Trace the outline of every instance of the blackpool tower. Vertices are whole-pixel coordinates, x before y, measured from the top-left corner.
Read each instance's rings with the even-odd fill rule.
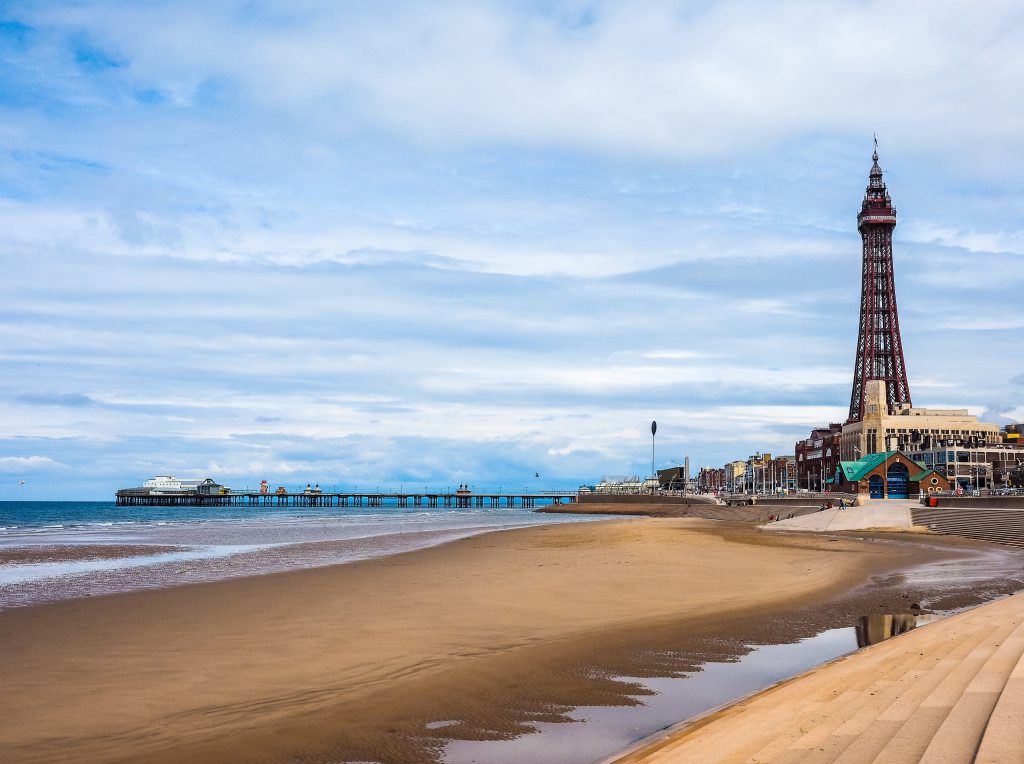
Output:
[[[894,414],[898,406],[911,404],[911,399],[899,327],[893,272],[892,233],[896,223],[896,213],[887,190],[879,164],[876,141],[869,181],[858,218],[858,229],[862,237],[863,250],[860,319],[853,383],[848,422],[862,421],[866,412],[866,383],[870,380],[883,380],[886,384],[888,413]]]

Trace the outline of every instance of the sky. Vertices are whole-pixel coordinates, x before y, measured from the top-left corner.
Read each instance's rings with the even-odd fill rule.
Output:
[[[855,220],[868,178],[874,134],[898,217],[893,244],[900,319],[914,405],[963,408],[998,423],[1024,420],[1024,10],[1020,2],[888,2],[858,1],[432,2],[134,2],[0,2],[0,499],[108,499],[156,474],[213,478],[234,488],[319,483],[341,489],[562,489],[651,470],[651,420],[657,420],[656,467],[715,465],[758,452],[789,454],[812,427],[846,419],[859,307],[860,242]]]

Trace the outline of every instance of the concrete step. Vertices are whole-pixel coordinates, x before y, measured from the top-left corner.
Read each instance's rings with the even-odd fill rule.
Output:
[[[862,764],[866,762],[970,761],[975,749],[984,763],[1024,762],[1021,735],[1024,699],[1024,595],[1018,595],[943,620],[864,649],[741,702],[697,724],[687,732],[622,759],[629,762],[680,764],[691,761],[740,763],[839,762]]]
[[[904,650],[892,650],[899,640],[890,640],[865,649],[837,662],[854,659],[858,661],[858,671],[855,681],[841,688],[824,672],[812,674],[801,679],[800,686],[783,686],[774,691],[770,710],[759,709],[757,730],[744,730],[744,736],[737,736],[734,730],[721,729],[694,735],[705,750],[715,750],[715,761],[730,762],[755,761],[774,761],[777,756],[790,756],[788,750],[793,743],[819,725],[829,721],[820,712],[827,706],[838,718],[835,723],[841,725],[856,707],[875,699],[882,682],[894,683],[923,661],[932,669],[939,660],[947,660],[946,671],[951,670],[985,638],[989,625],[987,620],[981,634],[975,622],[982,616],[977,616],[971,621],[949,629],[937,651],[924,657],[911,644]],[[865,718],[872,720],[877,716],[878,709],[874,709]],[[843,740],[845,746],[853,737]],[[669,757],[668,761],[681,761]]]
[[[964,693],[967,687],[997,651],[999,646],[1016,628],[1018,624],[1009,624],[987,633],[986,638],[964,657],[913,711],[873,760],[890,764],[915,764],[920,761],[931,741],[948,717],[952,708]],[[884,722],[884,715],[878,719]]]
[[[986,726],[975,759],[976,764],[1024,764],[1024,656],[1022,656],[1009,676]]]
[[[942,534],[960,535],[965,537],[1024,547],[1024,511],[1012,509],[957,509],[913,508],[911,512],[913,523],[927,527],[933,531]]]
[[[921,759],[922,764],[970,764],[973,760],[995,707],[1011,673],[1024,655],[1024,626],[1019,620],[1015,629],[998,647],[991,657],[967,686],[932,739]]]
[[[918,518],[919,524],[923,520],[938,527],[953,527],[962,526],[974,528],[1020,528],[1024,527],[1024,520],[1009,520],[997,518],[993,519],[975,518],[962,519],[954,518]]]
[[[931,522],[942,523],[967,522],[965,523],[1019,526],[1024,524],[1024,519],[1016,517],[1003,517],[999,516],[991,517],[983,517],[973,516],[961,517],[945,515],[939,516],[923,516]],[[913,515],[920,517],[921,513],[912,512]]]
[[[943,654],[935,654],[935,646],[918,656],[919,660],[895,686],[864,708],[863,712],[850,715],[837,729],[830,746],[836,755],[829,760],[844,764],[856,764],[874,761],[892,742],[925,701],[945,684],[957,681],[955,672],[962,671],[963,663],[990,639],[992,623],[978,621],[966,625],[974,630],[957,638],[955,648]],[[942,641],[954,639],[953,634],[943,634]]]
[[[837,696],[828,708],[819,708],[816,716],[811,708],[799,710],[794,715],[806,721],[794,725],[750,756],[749,761],[773,761],[792,757],[792,751],[801,751],[812,760],[832,761],[871,726],[881,713],[895,702],[905,690],[908,677],[913,681],[929,672],[935,685],[946,675],[935,667],[945,660],[947,673],[983,639],[970,632],[948,635],[932,656],[923,656],[912,646],[897,654],[890,650],[878,653],[887,657],[884,664],[863,667],[862,678]]]

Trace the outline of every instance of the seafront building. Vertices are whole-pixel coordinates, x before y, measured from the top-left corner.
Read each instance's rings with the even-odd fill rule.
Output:
[[[839,462],[841,436],[843,427],[842,423],[831,423],[826,427],[813,428],[808,437],[795,443],[796,479],[798,488],[813,491],[822,491],[826,480],[834,474]]]
[[[849,421],[842,427],[841,444],[841,459],[854,461],[864,455],[890,450],[907,452],[958,443],[976,446],[993,445],[1001,442],[1000,427],[995,424],[981,422],[964,408],[947,410],[915,408],[909,404],[897,404],[891,407],[886,406],[887,384],[881,380],[871,380],[865,384],[865,415],[859,420]]]
[[[962,440],[955,440],[927,448],[910,449],[907,454],[916,462],[944,474],[953,486],[972,486],[980,489],[1015,488],[1024,487],[1024,446],[1018,443],[999,443],[994,445],[964,446]]]
[[[745,486],[744,476],[746,471],[746,461],[736,460],[726,464],[724,467],[724,489],[731,493],[740,492]]]
[[[656,470],[658,490],[663,490],[693,492],[695,488],[689,478],[688,469],[686,466],[676,466],[668,468]]]
[[[841,461],[835,475],[828,481],[831,488],[837,492],[867,495],[871,498],[882,498],[905,499],[922,494],[941,492],[950,490],[950,482],[944,475],[932,469],[925,468],[905,454],[898,451],[879,452],[855,461]]]
[[[601,494],[618,494],[641,493],[644,487],[645,481],[638,476],[627,477],[623,476],[606,476],[595,486],[588,486],[589,492]]]
[[[180,479],[174,476],[157,476],[145,481],[141,487],[136,490],[152,494],[169,494],[192,493],[203,495],[220,493],[223,487],[210,478],[198,479]]]
[[[724,490],[726,484],[725,473],[725,468],[704,467],[699,470],[697,480],[697,491],[700,493],[717,493]]]

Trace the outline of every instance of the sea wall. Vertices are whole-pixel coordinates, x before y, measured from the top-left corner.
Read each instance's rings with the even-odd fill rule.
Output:
[[[936,507],[1011,509],[1024,509],[1024,496],[937,496],[924,499],[921,503],[931,507],[930,501],[934,498]]]
[[[700,495],[673,496],[642,494],[620,494],[580,493],[576,502],[583,504],[587,503],[594,504],[660,504],[683,505],[714,504],[716,503],[712,497]]]

